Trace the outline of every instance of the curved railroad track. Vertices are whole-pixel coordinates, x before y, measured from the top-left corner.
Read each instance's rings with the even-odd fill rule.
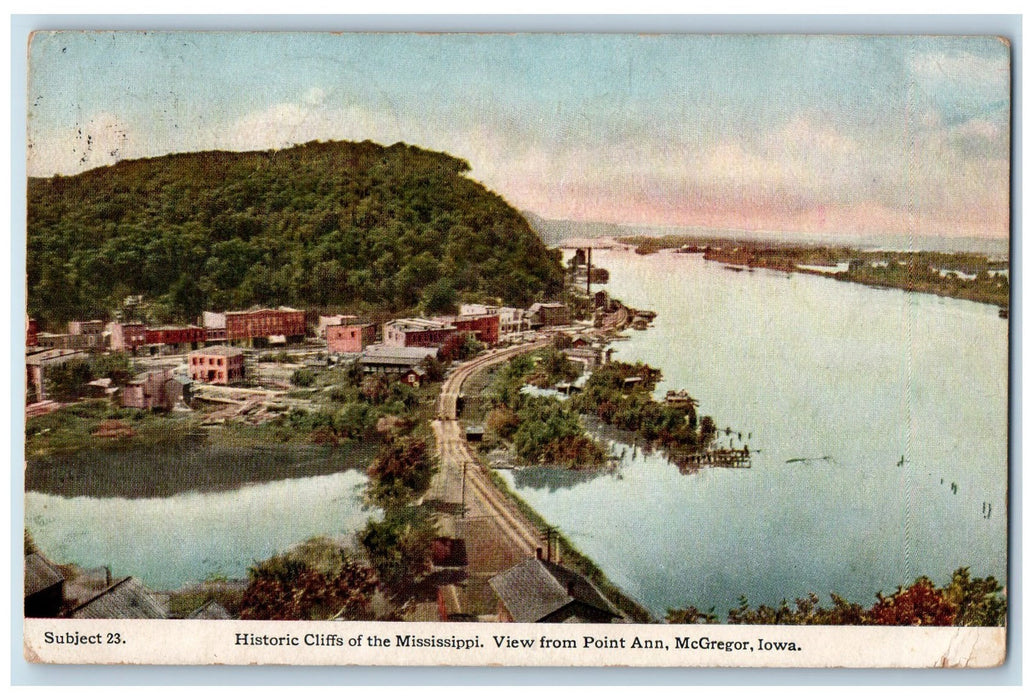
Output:
[[[476,372],[489,366],[507,361],[515,357],[548,346],[552,340],[546,339],[491,352],[460,365],[443,384],[437,410],[438,416],[433,427],[443,470],[456,470],[461,485],[465,466],[465,479],[471,496],[476,499],[477,511],[492,517],[515,548],[526,555],[533,556],[543,542],[543,536],[489,478],[487,469],[470,448],[457,417],[457,400],[461,393],[463,383]]]

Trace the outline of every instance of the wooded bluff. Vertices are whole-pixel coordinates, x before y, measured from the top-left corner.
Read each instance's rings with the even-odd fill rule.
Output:
[[[125,161],[72,176],[29,179],[27,237],[28,314],[48,325],[73,319],[106,318],[130,295],[144,295],[151,321],[194,321],[202,310],[240,309],[257,304],[393,313],[411,309],[445,313],[461,299],[496,300],[519,307],[559,293],[563,277],[558,251],[549,251],[520,214],[497,195],[465,176],[470,164],[453,156],[400,143],[388,147],[369,142],[312,142],[287,149],[252,152],[210,151]]]

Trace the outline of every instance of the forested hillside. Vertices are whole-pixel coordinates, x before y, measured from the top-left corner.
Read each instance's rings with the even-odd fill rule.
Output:
[[[402,144],[386,147],[368,142],[314,142],[281,151],[191,153],[122,162],[69,177],[31,178],[28,184],[28,314],[50,324],[77,318],[107,317],[129,295],[144,295],[154,321],[193,321],[202,309],[235,309],[257,304],[395,312],[410,309],[445,311],[461,297],[498,298],[507,304],[523,305],[561,291],[562,271],[556,251],[549,251],[520,215],[501,198],[463,175],[470,169],[464,160]]]

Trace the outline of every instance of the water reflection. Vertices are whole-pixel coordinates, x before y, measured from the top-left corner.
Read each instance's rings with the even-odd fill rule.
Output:
[[[527,467],[512,470],[513,482],[519,488],[524,488],[554,492],[561,489],[568,489],[574,486],[587,483],[602,477],[619,478],[619,473],[610,469],[575,470],[560,468],[538,467]]]

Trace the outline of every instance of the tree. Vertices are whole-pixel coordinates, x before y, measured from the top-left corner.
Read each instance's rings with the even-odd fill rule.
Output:
[[[705,446],[710,444],[716,436],[717,432],[716,424],[715,424],[711,416],[703,416],[700,422],[700,443]]]
[[[431,545],[437,533],[417,508],[392,509],[383,520],[368,520],[366,527],[356,536],[384,585],[397,590],[413,586],[430,568]]]
[[[703,612],[691,605],[687,608],[679,609],[669,609],[666,616],[667,622],[671,624],[712,624],[720,622],[712,607],[708,612]]]
[[[441,381],[444,375],[444,365],[436,356],[429,355],[421,362],[420,366],[427,374],[427,379],[432,382]]]
[[[290,379],[291,383],[299,387],[311,387],[315,382],[316,377],[314,372],[312,370],[305,368],[300,368],[293,372]]]
[[[420,497],[429,487],[437,468],[423,440],[417,438],[407,437],[393,440],[381,448],[368,469],[370,479],[366,489],[371,501],[387,509],[402,507]]]
[[[93,373],[98,378],[110,378],[115,385],[124,386],[132,377],[132,362],[129,356],[123,352],[115,352],[96,356],[92,359]]]
[[[940,590],[926,577],[920,577],[906,589],[898,588],[896,592],[889,597],[878,596],[878,602],[867,614],[868,623],[876,625],[909,626],[951,626],[954,622],[957,610]]]
[[[85,385],[94,379],[93,369],[88,361],[75,359],[59,364],[47,366],[44,370],[44,382],[47,396],[52,399],[60,401],[71,401],[81,396]]]
[[[943,589],[946,598],[957,610],[954,624],[958,626],[1000,626],[1006,623],[1007,603],[1001,594],[1002,588],[994,577],[972,579],[968,567],[957,569],[953,574],[951,582]]]
[[[451,280],[443,278],[433,282],[424,289],[421,299],[420,305],[425,313],[429,315],[440,314],[452,314],[456,312],[458,295]]]
[[[328,620],[332,619],[363,620],[372,618],[372,599],[378,580],[372,568],[341,553],[339,561],[321,570],[293,555],[282,555],[257,565],[249,571],[249,584],[244,593],[240,613],[241,620]]]
[[[360,393],[366,400],[375,405],[382,404],[388,397],[390,390],[390,379],[382,374],[371,374],[363,377],[360,386]]]

